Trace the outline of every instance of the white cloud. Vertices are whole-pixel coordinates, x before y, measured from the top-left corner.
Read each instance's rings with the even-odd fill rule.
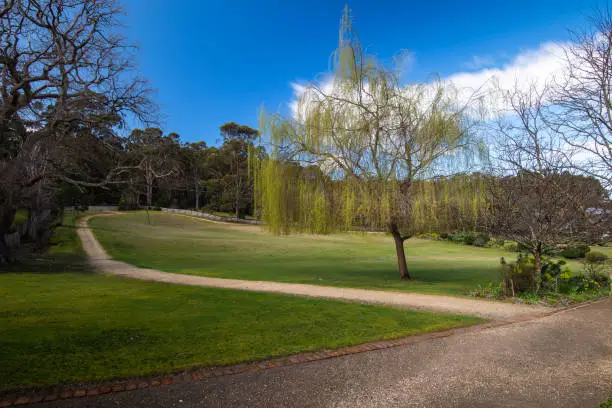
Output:
[[[564,65],[563,63],[564,59],[563,49],[566,44],[552,42],[548,42],[541,45],[538,49],[525,51],[514,57],[511,62],[499,68],[487,68],[474,72],[459,72],[451,75],[445,79],[454,84],[459,88],[469,88],[475,90],[479,89],[493,81],[497,81],[502,89],[512,89],[516,83],[539,83],[543,84],[551,79],[552,77],[562,75]]]
[[[536,49],[527,50],[518,54],[508,63],[496,68],[486,68],[471,72],[458,72],[442,79],[446,82],[454,85],[458,91],[461,99],[466,100],[476,93],[483,96],[484,108],[490,113],[503,111],[505,107],[498,90],[506,91],[517,89],[525,91],[532,86],[538,91],[542,91],[546,85],[556,80],[564,80],[565,56],[563,49],[569,44],[558,42],[547,42],[542,44]]]
[[[486,67],[490,67],[495,65],[495,58],[491,56],[484,56],[474,55],[471,59],[463,63],[463,66],[469,70],[476,70],[481,69]]]
[[[503,110],[504,106],[496,89],[511,90],[516,87],[525,89],[533,85],[540,89],[555,79],[562,79],[564,70],[564,56],[563,49],[568,44],[559,42],[547,42],[542,44],[537,48],[524,51],[518,54],[507,63],[499,67],[490,67],[467,71],[461,71],[442,78],[443,82],[451,84],[456,88],[460,100],[465,102],[477,95],[481,96],[485,109],[491,112]],[[291,86],[293,91],[292,99],[289,105],[292,114],[295,118],[297,114],[298,99],[308,87],[302,83],[293,82]],[[474,56],[470,62],[472,67],[488,65],[494,61],[491,57]],[[326,91],[332,91],[332,80],[329,75],[314,84]],[[402,54],[405,59],[400,66],[409,67],[414,59],[414,55],[406,52]]]

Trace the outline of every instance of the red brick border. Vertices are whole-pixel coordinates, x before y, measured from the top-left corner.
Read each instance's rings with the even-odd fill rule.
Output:
[[[0,400],[0,408],[52,401],[62,399],[79,398],[153,387],[157,387],[190,381],[196,381],[223,376],[283,367],[315,361],[365,352],[390,348],[402,345],[416,344],[431,340],[452,336],[456,334],[479,331],[529,321],[580,308],[606,300],[603,299],[541,313],[521,316],[514,319],[502,321],[494,321],[482,324],[395,339],[385,340],[331,350],[299,353],[294,355],[263,361],[221,367],[201,368],[190,371],[146,378],[135,378],[104,383],[89,387],[70,385],[65,389],[50,389],[45,392],[37,389],[26,391],[15,391],[23,393],[10,399]]]

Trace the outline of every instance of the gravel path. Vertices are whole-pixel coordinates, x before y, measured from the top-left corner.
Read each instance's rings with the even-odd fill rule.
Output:
[[[104,216],[113,215],[118,213],[105,213],[83,217],[77,231],[90,262],[95,268],[105,273],[137,279],[188,285],[285,294],[310,297],[325,298],[380,304],[416,309],[423,309],[440,312],[479,316],[495,320],[506,320],[526,315],[535,315],[551,310],[541,306],[521,305],[455,297],[347,288],[300,284],[215,278],[169,273],[156,270],[137,267],[111,258],[96,239],[87,224],[89,219],[95,216]]]

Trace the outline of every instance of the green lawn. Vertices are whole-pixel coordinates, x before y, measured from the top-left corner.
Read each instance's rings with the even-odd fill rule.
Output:
[[[415,279],[410,282],[400,281],[396,269],[395,251],[391,238],[383,234],[366,234],[356,233],[325,236],[296,235],[277,237],[263,231],[260,227],[209,222],[191,217],[152,212],[151,224],[147,225],[144,213],[130,213],[116,216],[95,218],[90,221],[97,237],[112,256],[135,265],[179,273],[241,279],[277,281],[443,294],[464,295],[478,285],[499,279],[499,257],[515,258],[516,254],[496,249],[480,248],[430,240],[410,239],[405,243],[409,268]]]
[[[326,349],[438,330],[481,322],[478,318],[397,309],[378,306],[310,299],[285,296],[145,282],[95,274],[88,270],[72,227],[59,229],[55,239],[56,244],[48,254],[37,255],[8,271],[0,272],[0,390],[72,382],[171,372],[193,366],[221,365],[262,359],[310,350]],[[160,219],[157,214],[153,218],[157,223]]]

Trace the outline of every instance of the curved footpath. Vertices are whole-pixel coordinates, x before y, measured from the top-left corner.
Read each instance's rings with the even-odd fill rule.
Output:
[[[118,213],[104,213],[82,217],[77,232],[91,264],[99,271],[110,274],[137,279],[187,285],[284,294],[309,297],[325,298],[378,304],[415,309],[423,309],[438,312],[472,315],[495,320],[508,320],[548,314],[552,310],[542,306],[524,305],[446,296],[359,289],[300,284],[215,278],[169,273],[156,270],[137,267],[111,258],[96,239],[88,226],[88,220],[95,216],[110,216]]]

